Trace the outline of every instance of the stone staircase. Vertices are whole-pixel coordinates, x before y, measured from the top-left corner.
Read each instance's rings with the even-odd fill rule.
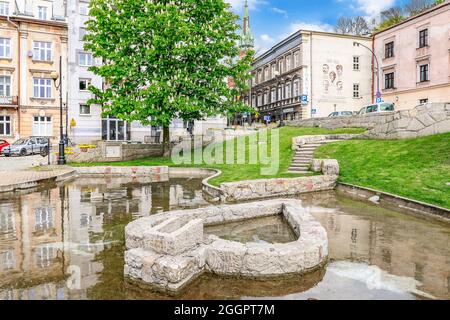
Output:
[[[302,145],[296,152],[294,156],[290,167],[286,173],[306,174],[311,173],[310,169],[312,162],[315,150],[319,147],[325,144],[333,142],[340,141],[341,140],[326,140],[322,141],[316,142]]]

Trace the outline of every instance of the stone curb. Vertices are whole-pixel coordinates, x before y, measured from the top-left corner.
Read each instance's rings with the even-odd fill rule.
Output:
[[[41,178],[32,179],[27,181],[6,185],[0,185],[0,193],[13,192],[17,190],[21,190],[30,189],[42,184],[50,182],[63,182],[73,178],[76,176],[75,170],[70,170],[72,171],[62,172]]]
[[[386,204],[395,206],[397,210],[401,211],[402,213],[419,215],[419,216],[441,221],[446,223],[450,223],[450,210],[442,207],[437,206],[389,193],[388,193],[373,189],[345,183],[338,183],[336,189],[337,190],[360,199],[368,200],[372,203],[381,205]]]

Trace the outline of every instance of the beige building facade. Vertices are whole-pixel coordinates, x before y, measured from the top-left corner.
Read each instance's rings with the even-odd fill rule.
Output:
[[[434,103],[450,101],[450,0],[379,33],[374,34],[374,50],[380,64],[379,76],[382,99],[387,102],[393,102],[398,110],[404,110],[411,109],[420,104],[430,102]],[[376,72],[374,78],[374,89],[378,85]]]
[[[282,116],[284,120],[302,119],[327,116],[331,113],[337,111],[357,111],[372,100],[372,55],[370,50],[355,44],[361,44],[367,47],[371,47],[371,38],[314,31],[300,30],[257,58],[253,65],[251,85],[251,90],[244,98],[246,102],[258,110],[262,121],[268,117],[273,121],[279,121]]]
[[[58,89],[62,88],[64,106],[66,101],[67,83],[67,24],[64,17],[56,14],[55,5],[61,1],[37,1],[31,6],[20,8],[11,6],[8,10],[8,15],[0,15],[0,138],[11,142],[17,139],[32,136],[41,136],[50,137],[54,141],[59,139],[60,111],[59,93]],[[55,82],[51,76],[51,72],[57,72],[60,78]],[[60,57],[62,57],[62,75],[59,75],[59,67]]]

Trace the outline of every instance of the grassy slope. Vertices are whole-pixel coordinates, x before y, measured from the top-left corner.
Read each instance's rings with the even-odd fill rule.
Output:
[[[221,170],[223,174],[210,182],[216,186],[223,182],[230,182],[242,180],[251,180],[264,178],[287,177],[294,177],[299,175],[285,173],[290,165],[294,153],[291,148],[292,144],[292,138],[298,136],[304,135],[350,133],[360,133],[364,130],[358,129],[344,129],[330,130],[318,128],[301,128],[285,127],[280,129],[280,167],[277,174],[273,176],[261,176],[261,164],[222,164],[208,165],[204,164],[200,165],[174,165],[170,159],[162,158],[152,158],[129,161],[113,163],[72,164],[75,166],[99,166],[103,165],[126,166],[153,166],[160,165],[188,167],[204,167],[217,169]],[[246,159],[248,159],[249,150],[247,140],[246,151]],[[269,151],[270,149],[270,138],[269,140]]]
[[[377,189],[444,207],[450,208],[450,186],[446,184],[450,182],[450,133],[410,140],[378,141],[374,140],[360,141],[349,141],[330,144],[322,147],[316,151],[316,158],[334,158],[339,160],[341,167],[340,181],[353,184]]]

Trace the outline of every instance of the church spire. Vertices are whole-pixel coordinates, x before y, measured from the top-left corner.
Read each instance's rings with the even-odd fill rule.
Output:
[[[241,33],[240,46],[241,50],[244,51],[253,50],[254,46],[254,38],[251,31],[250,24],[249,8],[248,4],[248,0],[246,0],[245,3],[244,9],[243,24]]]

